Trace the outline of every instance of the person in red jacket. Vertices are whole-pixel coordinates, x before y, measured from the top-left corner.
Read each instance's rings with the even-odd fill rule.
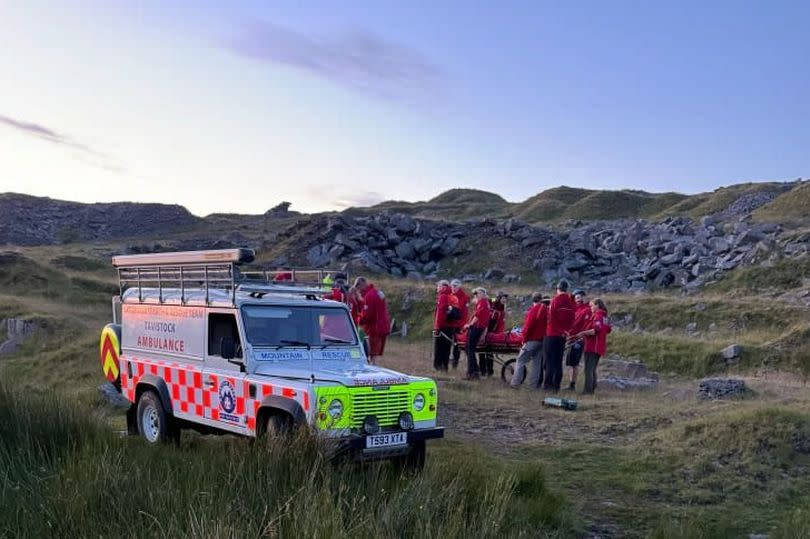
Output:
[[[369,361],[373,364],[375,358],[383,355],[387,337],[390,333],[390,320],[384,294],[364,277],[358,277],[355,281],[354,287],[363,295],[363,309],[360,318],[360,324],[369,339]]]
[[[453,337],[455,333],[454,320],[450,319],[460,315],[460,310],[457,305],[457,299],[455,307],[456,311],[452,311],[453,307],[451,299],[456,300],[452,297],[450,283],[445,280],[440,280],[437,285],[437,298],[433,329],[434,347],[434,370],[447,372],[448,368],[451,350],[453,343]]]
[[[353,286],[347,290],[347,299],[350,309],[352,318],[356,326],[360,326],[360,322],[363,311],[363,297],[359,290]]]
[[[473,314],[463,328],[467,330],[467,341],[466,345],[467,363],[467,373],[464,379],[471,380],[477,380],[480,376],[480,372],[475,353],[478,342],[486,338],[486,333],[490,317],[490,309],[486,289],[478,287],[473,292],[473,300],[475,304],[475,309]]]
[[[544,364],[545,370],[544,389],[556,392],[559,391],[562,379],[562,362],[566,341],[574,321],[575,313],[574,300],[568,291],[569,283],[563,279],[558,284],[556,294],[549,305],[546,335],[543,342],[544,352]]]
[[[605,304],[603,300],[596,298],[591,303],[592,316],[590,320],[589,327],[578,334],[579,338],[584,338],[585,374],[585,387],[582,394],[593,394],[597,386],[597,368],[599,359],[606,354],[607,340],[607,336],[612,330],[607,317],[608,312]]]
[[[573,294],[575,303],[575,316],[573,325],[570,332],[571,335],[575,335],[589,327],[592,311],[585,292],[582,290],[575,290]],[[570,379],[569,390],[575,390],[579,367],[583,352],[584,344],[582,339],[573,338],[569,338],[567,347],[568,351],[566,356],[565,365],[570,367]]]
[[[462,286],[462,282],[458,279],[451,280],[451,293],[456,299],[461,312],[459,320],[454,323],[455,332],[454,335],[455,342],[457,334],[462,331],[463,327],[467,320],[469,315],[468,307],[470,299],[468,295]],[[452,365],[453,369],[457,369],[460,359],[461,347],[454,342],[452,356]]]
[[[509,295],[504,292],[498,292],[496,297],[490,301],[490,317],[487,329],[487,335],[501,335],[505,333],[506,311],[506,307],[505,302]],[[486,376],[494,376],[494,354],[490,352],[479,353],[479,363],[481,375]]]
[[[521,334],[523,343],[516,362],[516,366],[510,383],[511,387],[517,389],[522,383],[525,377],[526,365],[531,361],[532,365],[530,374],[529,385],[531,389],[538,389],[542,381],[542,368],[543,340],[546,328],[546,306],[542,303],[543,299],[542,294],[538,292],[532,296],[533,305],[527,310]]]

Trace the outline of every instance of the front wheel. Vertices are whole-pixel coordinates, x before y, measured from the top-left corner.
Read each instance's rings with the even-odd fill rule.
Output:
[[[517,358],[512,358],[503,363],[501,371],[501,378],[505,383],[510,384],[515,371]],[[518,381],[521,385],[525,380],[526,374],[526,369],[524,369],[522,378]]]
[[[136,418],[138,430],[145,440],[151,444],[167,442],[174,438],[169,418],[164,409],[157,394],[152,391],[146,391],[141,396],[138,402]]]
[[[394,462],[397,467],[403,472],[410,473],[420,473],[424,468],[426,460],[426,441],[421,440],[414,442],[414,443],[409,454],[402,457],[398,457]]]

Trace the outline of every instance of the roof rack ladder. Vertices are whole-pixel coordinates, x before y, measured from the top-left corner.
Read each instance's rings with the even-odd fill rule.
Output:
[[[205,301],[206,305],[210,305],[209,296],[209,280],[208,265],[205,265],[204,268],[205,293]]]
[[[143,298],[141,282],[141,269],[139,266],[137,269],[137,278],[139,293],[139,302],[143,302]]]
[[[181,304],[184,305],[186,304],[185,295],[185,291],[184,270],[184,266],[180,264],[180,282],[181,300]]]

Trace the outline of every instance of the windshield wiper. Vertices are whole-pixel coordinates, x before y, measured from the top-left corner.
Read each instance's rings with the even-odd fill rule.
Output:
[[[311,344],[307,342],[295,340],[288,340],[284,339],[280,341],[279,340],[280,344],[276,346],[276,350],[277,350],[285,346],[298,346],[305,347],[309,350],[311,348]]]
[[[341,339],[333,338],[326,337],[321,340],[326,341],[327,344],[322,344],[321,349],[334,345],[339,344],[350,345],[354,344],[353,342]]]

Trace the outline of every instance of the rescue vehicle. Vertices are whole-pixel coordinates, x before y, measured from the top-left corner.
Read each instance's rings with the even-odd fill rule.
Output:
[[[443,437],[443,427],[437,426],[437,389],[434,380],[408,375],[369,364],[359,333],[344,303],[322,299],[325,270],[289,271],[279,281],[277,272],[247,270],[255,255],[249,249],[215,250],[116,256],[111,261],[118,271],[120,295],[113,298],[113,322],[103,329],[100,342],[101,365],[106,376],[131,403],[126,419],[130,433],[139,433],[149,444],[178,439],[181,429],[224,432],[253,437],[283,432],[297,425],[306,425],[318,434],[335,439],[338,446],[360,460],[390,458],[409,468],[421,468],[425,461],[425,440]]]

